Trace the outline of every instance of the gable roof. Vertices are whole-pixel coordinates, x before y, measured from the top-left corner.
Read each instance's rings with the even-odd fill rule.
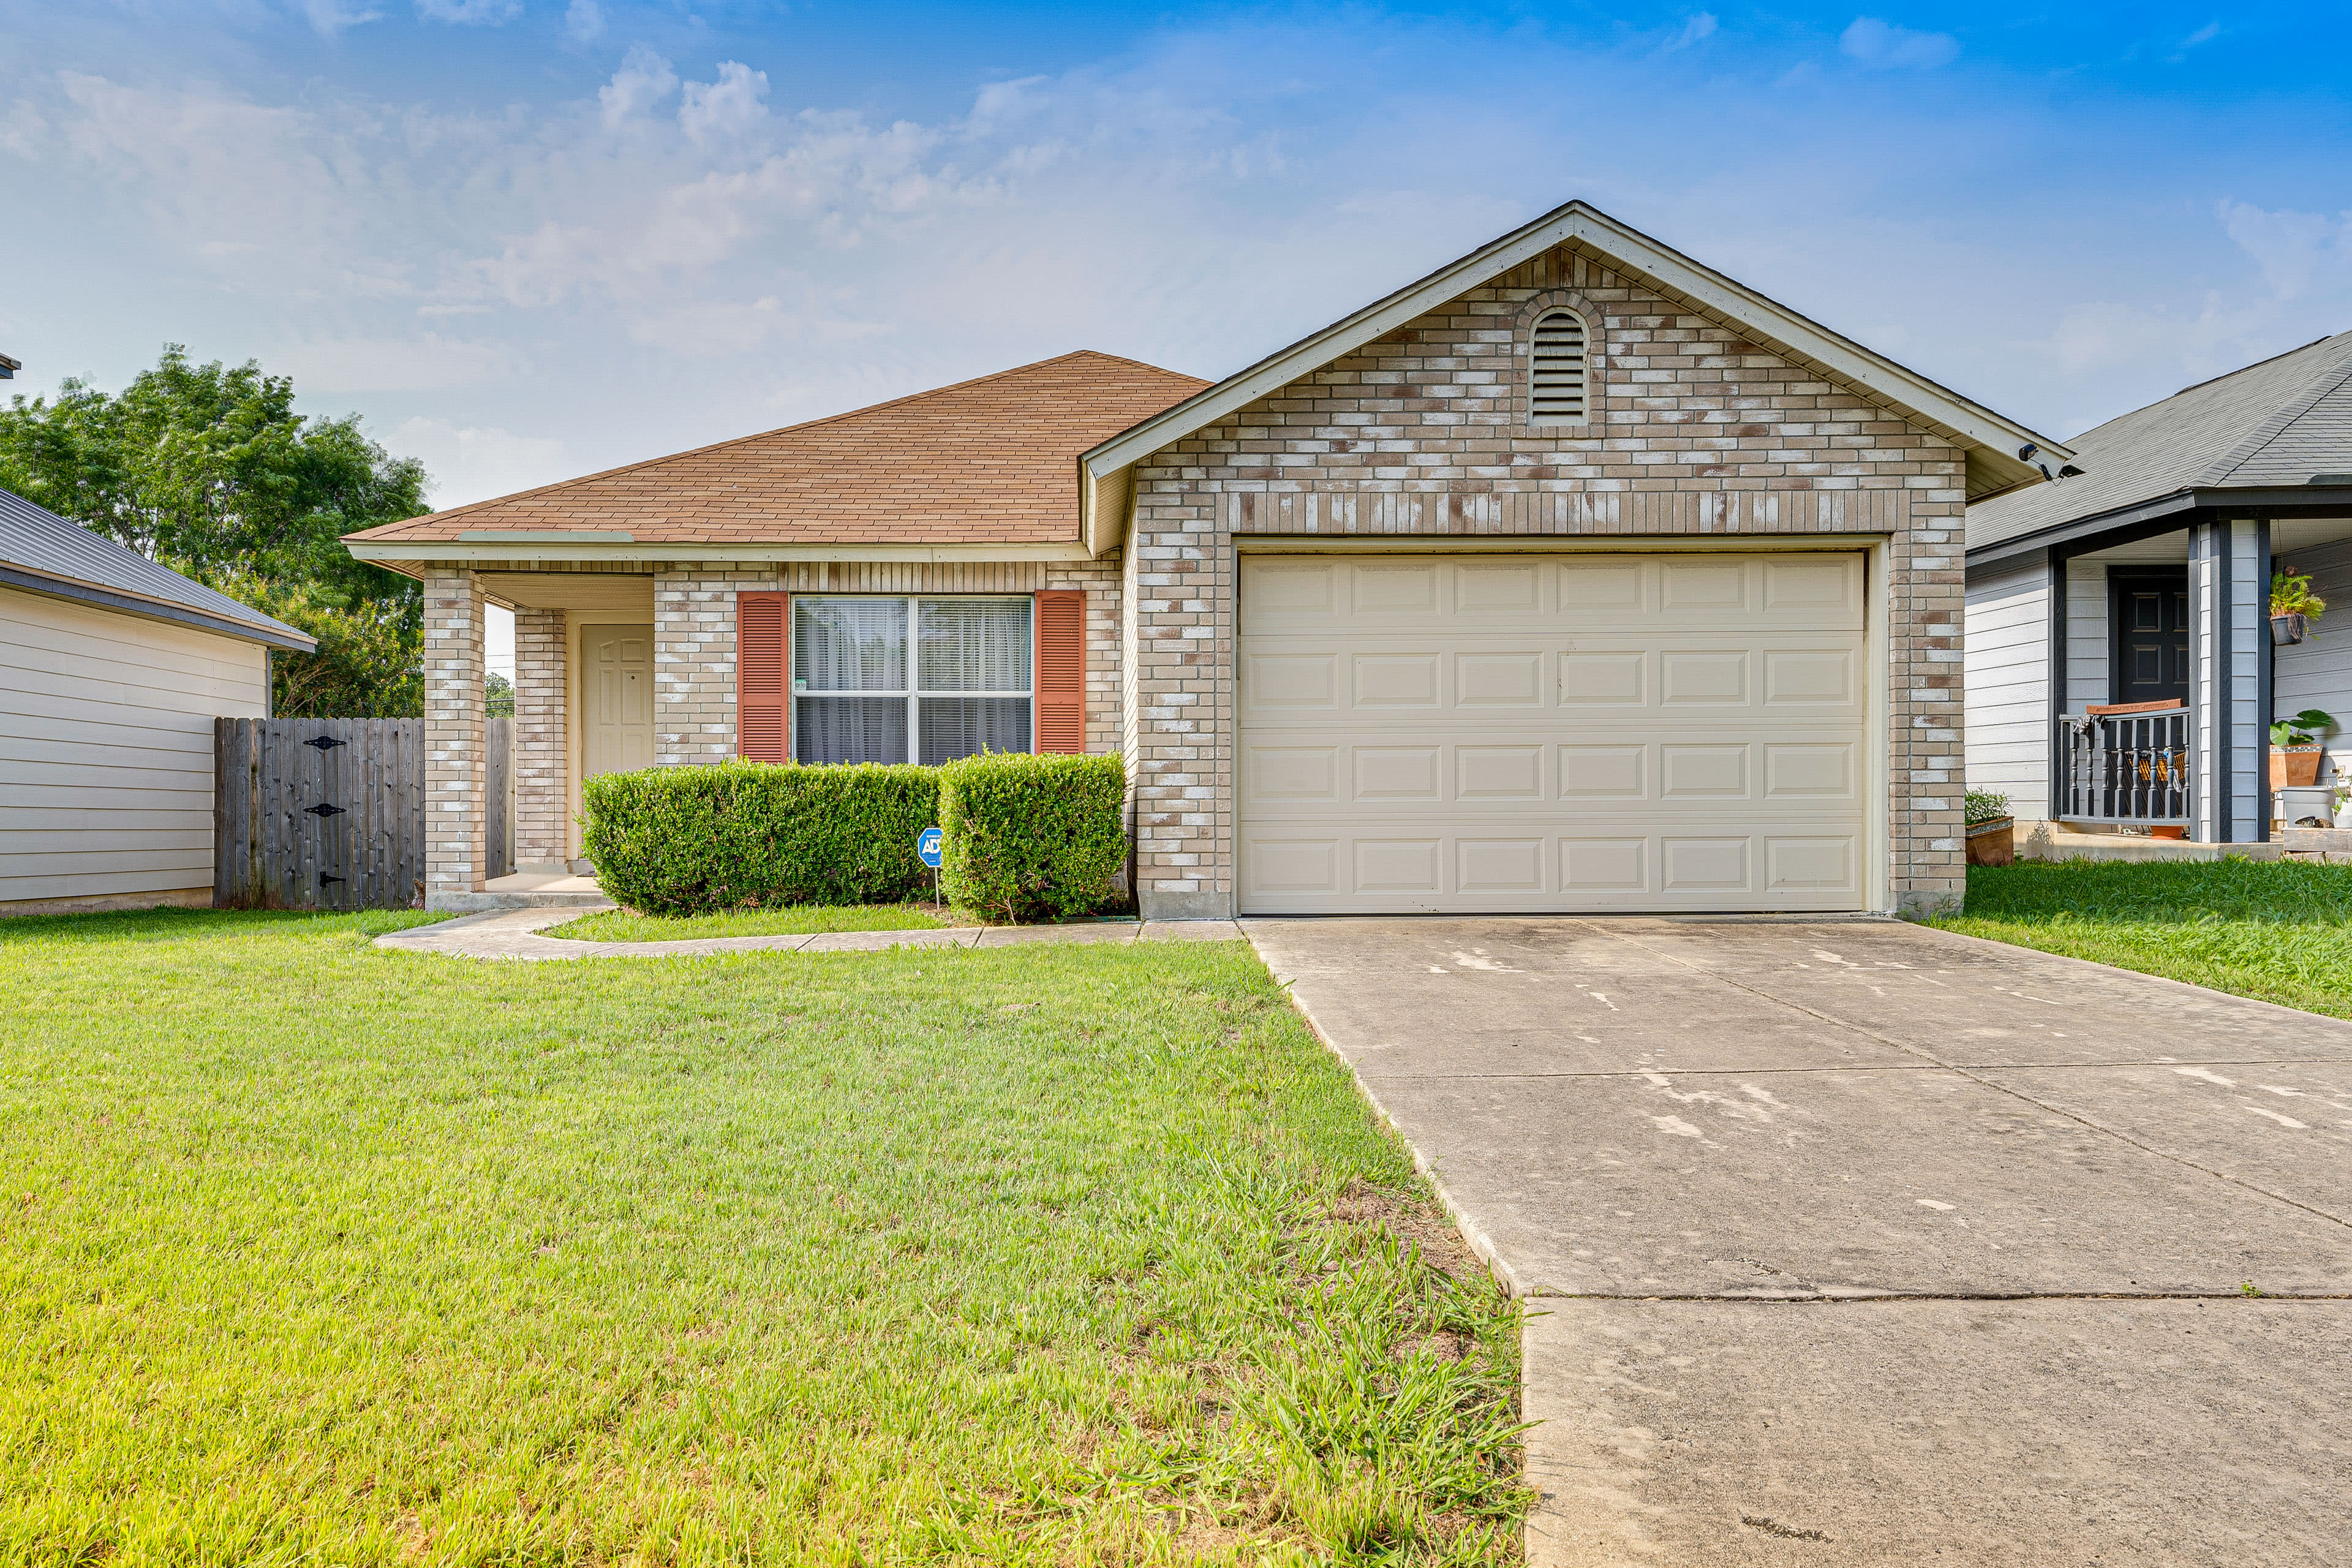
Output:
[[[0,489],[0,584],[152,618],[173,621],[280,648],[308,652],[317,646],[310,636],[189,579],[126,547],[5,489]]]
[[[1200,379],[1119,357],[1083,351],[807,423],[742,437],[348,535],[355,555],[385,560],[384,546],[565,544],[569,545],[1076,545],[1080,521],[1073,468],[1081,451],[1206,385]],[[468,552],[396,549],[397,556],[464,555]]]
[[[1967,518],[1967,544],[1976,550],[2193,489],[2252,489],[2310,484],[2318,475],[2352,473],[2352,332],[2345,332],[2207,381],[2097,426],[2072,442],[2083,476],[1971,505]]]
[[[2016,449],[2031,442],[2063,460],[2067,448],[1821,325],[1579,201],[1572,201],[1127,430],[1084,455],[1089,543],[1107,549],[1121,528],[1135,462],[1211,425],[1496,277],[1564,244],[1584,250],[1828,379],[1852,386],[1958,445],[1967,454],[1969,494],[1982,495],[2042,481],[2040,471],[2016,458]]]

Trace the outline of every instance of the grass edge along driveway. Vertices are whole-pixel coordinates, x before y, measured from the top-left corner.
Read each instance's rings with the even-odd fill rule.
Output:
[[[1969,868],[1965,910],[1927,922],[1938,928],[2108,964],[2333,1016],[2352,1018],[2352,867],[2304,861],[2256,861],[2235,858],[2218,861],[2021,862],[2007,868]]]
[[[520,965],[376,952],[368,936],[410,918],[156,912],[0,925],[0,1168],[8,1173],[0,1215],[0,1561],[169,1562],[1385,1563],[1513,1561],[1526,1502],[1516,1448],[1517,1314],[1434,1215],[1409,1164],[1244,943],[1181,943]]]

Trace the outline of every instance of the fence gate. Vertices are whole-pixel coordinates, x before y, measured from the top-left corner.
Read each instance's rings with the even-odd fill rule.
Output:
[[[422,902],[425,874],[424,722],[420,720],[215,720],[215,901],[216,906],[344,910],[415,907]],[[487,722],[488,819],[486,874],[497,878],[510,869],[511,721],[495,717]]]

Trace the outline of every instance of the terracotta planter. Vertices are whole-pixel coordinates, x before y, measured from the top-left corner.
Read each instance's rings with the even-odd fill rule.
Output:
[[[2185,840],[2188,829],[2185,825],[2154,825],[2149,829],[2150,837],[2160,839]]]
[[[2013,818],[2005,817],[1992,821],[1970,825],[1966,827],[1967,864],[1973,866],[2009,866],[2014,863]]]
[[[2288,787],[2315,785],[2324,747],[2315,745],[2285,748],[2273,747],[2270,753],[2270,786],[2273,791]]]
[[[2270,617],[2271,641],[2275,646],[2291,646],[2305,641],[2308,634],[2308,617],[2302,614],[2274,615]]]

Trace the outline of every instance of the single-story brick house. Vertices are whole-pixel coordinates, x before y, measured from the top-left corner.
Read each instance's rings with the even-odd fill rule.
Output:
[[[2043,479],[2020,447],[2064,448],[1575,202],[1216,384],[1084,352],[877,406],[354,534],[352,552],[426,582],[430,899],[482,887],[482,604],[516,607],[518,861],[551,868],[575,856],[579,779],[604,768],[751,757],[937,761],[982,747],[1122,751],[1129,765],[1136,894],[1156,918],[1282,912],[1919,910],[1951,903],[1961,890],[1961,517],[1968,500]]]

